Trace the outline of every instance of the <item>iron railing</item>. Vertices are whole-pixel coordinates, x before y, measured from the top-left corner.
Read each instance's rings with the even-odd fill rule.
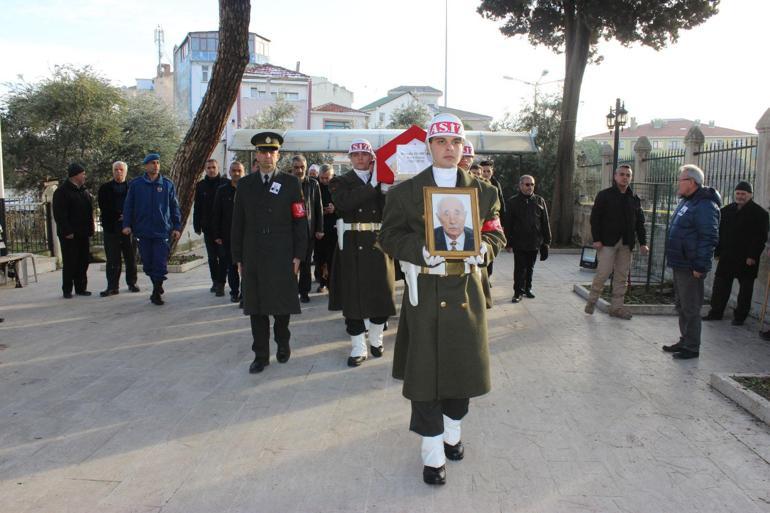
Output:
[[[665,255],[670,217],[676,205],[676,186],[675,182],[653,183],[632,183],[633,192],[640,198],[642,208],[645,218],[645,227],[647,235],[647,244],[650,250],[648,255],[642,255],[640,251],[634,251],[629,276],[630,284],[642,284],[648,287],[652,285],[662,285],[666,280],[666,260]]]
[[[712,142],[704,146],[703,150],[693,153],[698,159],[698,166],[705,172],[705,185],[716,188],[722,196],[725,204],[730,202],[734,188],[738,182],[743,181],[753,182],[756,174],[757,137],[733,140],[728,143],[720,141]]]
[[[53,254],[53,235],[51,231],[51,205],[33,196],[26,196],[22,197],[10,198],[5,199],[7,233],[6,238],[6,243],[9,252],[14,253],[21,252]]]

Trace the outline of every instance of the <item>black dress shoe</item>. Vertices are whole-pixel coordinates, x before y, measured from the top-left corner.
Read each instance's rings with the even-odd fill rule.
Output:
[[[702,317],[703,322],[704,321],[721,320],[722,320],[722,315],[717,315],[713,312],[709,312],[707,315]]]
[[[683,349],[673,354],[673,359],[691,359],[699,357],[699,352],[695,351],[691,351],[686,349]]]
[[[426,484],[435,485],[444,485],[446,482],[446,470],[444,464],[439,468],[424,466],[423,475],[423,479]]]
[[[449,460],[458,461],[463,459],[464,455],[464,446],[460,440],[455,446],[444,443],[444,447],[445,455]]]
[[[253,362],[250,364],[249,371],[250,374],[254,374],[262,372],[264,370],[265,366],[269,365],[269,362],[264,362],[256,358],[255,358]]]
[[[100,294],[101,297],[106,297],[119,294],[119,290],[115,289],[106,289],[108,290],[101,291]]]
[[[732,325],[735,326],[740,326],[744,325],[745,320],[744,319],[740,319],[734,318],[731,322]]]
[[[515,303],[519,303],[522,299],[522,296],[518,294],[517,294],[513,296],[511,302],[515,304]]]
[[[361,365],[367,358],[366,356],[355,356],[357,357],[350,356],[347,361],[347,365],[350,367],[357,367]]]
[[[210,287],[209,292],[214,293],[216,292],[217,288],[216,284],[215,284]]]
[[[133,293],[137,293],[140,292],[141,289],[137,286],[134,284],[128,286],[128,290]]]
[[[79,296],[91,296],[92,294],[91,292],[86,290],[87,291],[82,291],[74,293]]]
[[[383,346],[378,347],[372,346],[370,344],[370,351],[373,357],[377,357],[378,358],[383,356],[384,350]]]
[[[219,286],[215,292],[215,296],[218,297],[224,297],[225,295],[224,286]]]
[[[532,290],[528,290],[524,292],[524,296],[528,297],[526,298],[534,299],[535,297],[535,295],[530,291]]]
[[[73,294],[70,292],[64,292],[63,294],[63,298],[68,299],[69,299],[73,298]]]
[[[682,342],[680,342],[670,345],[663,345],[662,347],[663,351],[671,353],[675,353],[683,350],[684,348]]]
[[[234,303],[238,303],[239,301],[239,296],[237,295],[232,295],[231,293],[230,300],[230,301]]]
[[[159,293],[155,292],[150,297],[150,301],[154,304],[158,306],[164,305],[164,301],[163,301],[161,296]]]
[[[291,351],[288,345],[284,347],[279,347],[276,354],[276,360],[280,363],[286,363],[290,359]]]
[[[321,285],[317,288],[316,292],[318,293],[322,293],[325,292],[326,289],[325,286]]]
[[[761,339],[766,340],[770,341],[770,330],[766,330],[768,331],[760,332],[760,338],[763,338]]]
[[[309,303],[310,301],[310,299],[308,295],[307,294],[303,294],[301,295],[300,296],[300,301],[303,303]]]

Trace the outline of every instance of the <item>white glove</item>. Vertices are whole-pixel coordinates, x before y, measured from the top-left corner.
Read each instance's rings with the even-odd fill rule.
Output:
[[[371,174],[370,183],[373,188],[376,188],[379,183],[377,179],[376,169],[372,169]]]
[[[441,256],[433,256],[429,254],[427,248],[423,247],[423,252],[422,250],[424,260],[429,267],[433,267],[440,264],[445,262],[447,260]]]
[[[391,184],[382,183],[380,184],[381,190],[381,192],[386,193],[391,185]]]
[[[465,263],[471,265],[482,265],[485,260],[485,256],[487,252],[487,248],[485,243],[482,243],[480,247],[479,255],[467,257],[464,260]]]

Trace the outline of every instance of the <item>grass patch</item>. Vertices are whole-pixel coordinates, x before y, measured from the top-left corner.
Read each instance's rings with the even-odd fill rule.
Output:
[[[735,381],[757,394],[770,401],[770,376],[757,377],[735,376],[729,376]]]
[[[673,286],[673,282],[664,282],[663,284],[646,287],[645,285],[632,285],[627,288],[624,303],[630,305],[671,305],[675,304],[675,299]],[[601,297],[610,303],[611,300],[611,288],[608,284],[602,291]],[[704,297],[704,304],[709,304],[709,299]],[[590,284],[586,287],[590,290]]]
[[[193,254],[187,255],[178,255],[174,254],[169,258],[168,265],[181,265],[193,261],[198,260],[204,258],[201,256]]]

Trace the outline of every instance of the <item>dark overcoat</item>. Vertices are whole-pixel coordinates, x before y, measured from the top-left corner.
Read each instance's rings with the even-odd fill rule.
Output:
[[[293,212],[293,207],[304,211],[300,183],[297,177],[276,171],[273,178],[266,186],[261,180],[261,174],[257,172],[240,179],[238,183],[233,209],[231,233],[231,246],[233,262],[243,264],[241,287],[244,304],[244,313],[248,315],[279,315],[300,313],[296,275],[293,270],[293,258],[303,259],[307,250],[307,221],[304,215],[296,216]]]
[[[395,287],[395,273],[393,259],[382,252],[377,245],[377,233],[373,231],[357,231],[347,230],[343,237],[343,251],[336,246],[329,286],[329,310],[342,310],[344,317],[348,319],[362,319],[384,317],[395,315],[394,291]],[[364,183],[353,170],[333,179],[329,185],[336,213],[346,223],[381,223],[385,200],[385,196],[379,186],[373,188],[370,182]]]
[[[768,212],[756,203],[750,200],[743,208],[738,209],[737,203],[732,203],[722,208],[719,229],[719,242],[715,250],[715,254],[719,259],[715,274],[721,276],[730,276],[740,278],[757,278],[760,257],[767,241],[768,229]],[[754,259],[756,263],[752,266],[745,265],[748,258]]]
[[[469,398],[487,393],[490,389],[489,357],[487,335],[486,306],[480,271],[468,274],[444,276],[418,274],[418,306],[413,306],[409,300],[408,287],[404,293],[394,353],[393,376],[404,381],[403,394],[406,398],[417,401],[430,401],[448,398]],[[399,260],[425,267],[422,250],[426,246],[423,187],[436,187],[431,167],[388,191],[382,230],[379,236],[379,242],[384,251]],[[481,236],[488,249],[485,265],[489,263],[505,244],[505,239],[499,219],[500,205],[496,187],[458,169],[456,187],[474,187],[478,189],[480,221],[486,224]]]

